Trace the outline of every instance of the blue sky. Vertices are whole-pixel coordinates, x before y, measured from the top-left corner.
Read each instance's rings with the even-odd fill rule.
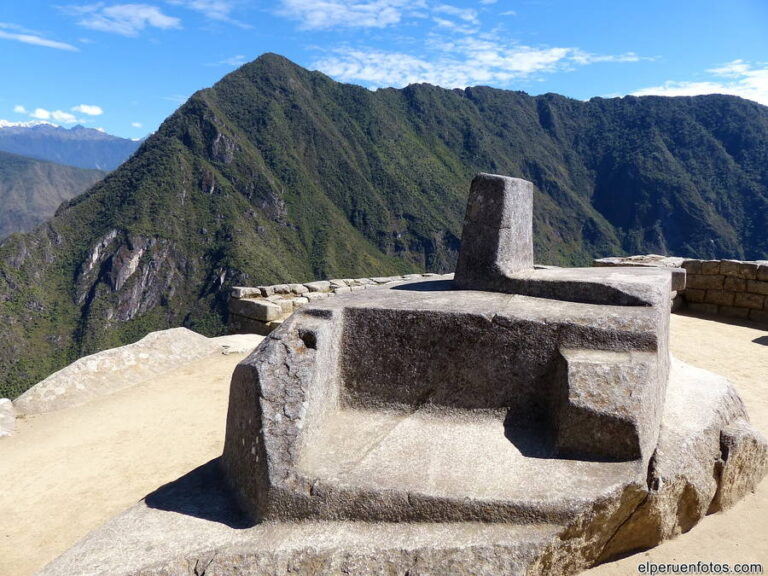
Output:
[[[704,93],[732,93],[768,105],[768,2],[764,0],[515,0],[127,0],[81,1],[1,0],[0,5],[0,123],[42,120],[69,127],[77,123],[133,139],[150,133],[190,95],[265,52],[278,52],[306,68],[321,70],[335,79],[374,88],[423,82],[454,88],[480,84],[535,93],[554,92],[581,99],[638,94],[690,95]]]

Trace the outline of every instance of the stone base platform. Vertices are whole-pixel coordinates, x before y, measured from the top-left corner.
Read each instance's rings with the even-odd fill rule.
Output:
[[[251,575],[255,576],[356,574],[361,576],[376,574],[507,575],[572,574],[610,558],[649,548],[694,526],[705,514],[724,509],[755,487],[766,471],[768,460],[765,440],[747,424],[745,410],[731,385],[724,378],[673,360],[658,447],[641,482],[629,480],[608,490],[588,505],[582,505],[570,519],[548,523],[410,522],[406,523],[318,521],[253,523],[241,510],[225,482],[218,458],[154,492],[134,507],[105,524],[41,571],[38,576],[73,574],[89,576]],[[522,466],[539,467],[541,484],[547,484],[546,466],[568,466],[568,462],[547,463],[533,455],[517,455]],[[403,466],[418,459],[403,453]],[[505,444],[496,448],[508,452],[516,449]],[[517,477],[509,477],[510,485],[519,482]]]

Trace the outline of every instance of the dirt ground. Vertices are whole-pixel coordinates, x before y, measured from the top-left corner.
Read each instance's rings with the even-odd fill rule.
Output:
[[[27,576],[35,572],[94,528],[144,497],[147,493],[219,455],[222,451],[229,381],[232,370],[244,354],[214,355],[150,381],[78,407],[20,419],[16,436],[0,439],[0,576]],[[726,376],[737,386],[758,429],[768,434],[768,331],[755,325],[737,325],[684,316],[672,316],[672,352],[681,360]],[[768,479],[750,496],[725,513],[711,515],[691,531],[652,550],[592,569],[585,574],[596,576],[639,574],[638,565],[645,562],[760,562],[768,572]]]

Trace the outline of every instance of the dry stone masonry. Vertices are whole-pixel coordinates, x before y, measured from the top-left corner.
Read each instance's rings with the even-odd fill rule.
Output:
[[[170,574],[332,575],[353,574],[529,576],[576,573],[599,562],[642,550],[692,528],[703,516],[729,507],[755,487],[768,470],[768,443],[750,424],[739,395],[725,379],[672,359],[668,352],[670,300],[675,274],[657,267],[535,269],[531,260],[531,183],[484,173],[473,180],[456,277],[399,279],[373,290],[352,290],[336,297],[310,300],[277,327],[233,373],[223,457],[164,488],[87,538],[40,575],[70,573],[156,576]],[[282,287],[298,298],[331,291],[332,282]],[[258,297],[272,297],[269,286]],[[266,311],[261,322],[275,322]]]
[[[295,311],[310,303],[336,296],[392,284],[398,282],[409,281],[426,278],[438,278],[448,279],[453,278],[453,274],[441,275],[429,273],[396,276],[350,279],[335,279],[309,282],[250,287],[233,287],[229,303],[228,327],[231,334],[248,333],[266,335],[278,327]]]
[[[595,260],[594,265],[599,267],[616,266],[658,267],[671,269],[678,282],[673,288],[673,311],[685,309],[695,312],[748,320],[768,324],[768,261],[708,260],[700,260],[654,255],[642,255],[640,256],[606,258]]]

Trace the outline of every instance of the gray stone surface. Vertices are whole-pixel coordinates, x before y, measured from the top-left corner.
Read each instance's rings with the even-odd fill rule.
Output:
[[[532,211],[533,193],[533,184],[525,180],[488,174],[479,174],[472,181],[462,235],[462,242],[457,264],[455,280],[460,288],[484,290],[494,288],[494,280],[519,272],[533,269]]]
[[[674,291],[683,291],[686,287],[686,269],[681,266],[685,260],[684,258],[650,254],[625,257],[610,257],[597,259],[593,261],[593,266],[598,267],[647,267],[668,269],[672,275],[671,282],[671,289]]]
[[[309,292],[325,292],[330,290],[331,286],[330,281],[314,281],[316,282],[305,283],[304,286],[308,288]]]
[[[280,318],[283,314],[281,306],[272,301],[264,299],[254,299],[247,298],[243,299],[231,299],[229,303],[229,308],[230,312],[244,317],[264,322],[268,322]]]
[[[211,339],[184,328],[176,328],[151,333],[136,343],[100,352],[80,359],[53,374],[28,390],[14,401],[17,410],[25,414],[48,412],[82,404],[94,398],[132,386],[187,362],[220,351],[220,345]]]
[[[2,398],[4,399],[0,399],[0,438],[11,435],[15,432],[16,426],[16,411],[12,402],[10,399]]]
[[[572,515],[575,509],[609,491],[616,481],[643,467],[655,445],[668,369],[668,309],[651,306],[601,306],[496,293],[450,290],[450,281],[429,280],[308,305],[284,323],[252,357],[238,367],[233,378],[223,464],[254,515],[265,518],[300,518],[445,521],[454,520],[515,521],[527,517],[548,521]],[[541,469],[537,472],[559,480],[545,485],[540,497],[517,491],[505,479],[521,468],[513,457],[504,464],[480,457],[493,429],[505,431],[525,448],[537,437],[531,448],[556,457],[558,450],[583,457],[582,471],[574,476],[570,470]],[[589,354],[578,350],[600,351],[613,359],[612,370],[601,393],[589,395],[574,389],[569,399],[561,401],[564,382],[558,367],[564,353],[585,370]],[[478,459],[501,475],[483,485],[485,492],[469,502],[462,495],[475,481]],[[396,454],[434,454],[433,458],[420,457],[441,481],[421,486],[419,478],[431,477],[417,465],[403,466]],[[407,436],[394,435],[373,454],[368,445],[396,424]],[[627,433],[628,441],[597,440],[595,429]],[[399,470],[402,483],[384,481],[382,470]],[[623,386],[611,390],[609,377],[619,379]],[[590,479],[571,486],[564,478],[586,478]],[[463,447],[461,438],[473,437],[477,440]],[[466,435],[456,433],[466,421]],[[529,492],[534,480],[523,484]],[[561,444],[555,441],[559,425]],[[601,462],[590,468],[586,461]]]
[[[288,573],[303,576],[409,574],[416,575],[508,575],[545,576],[574,574],[601,561],[655,544],[663,538],[686,530],[703,514],[714,511],[717,494],[739,493],[753,489],[761,473],[753,467],[732,475],[725,472],[729,465],[734,472],[750,461],[766,461],[766,442],[747,425],[738,395],[723,378],[678,362],[673,363],[657,453],[639,481],[627,475],[603,498],[583,508],[572,517],[556,523],[542,523],[532,519],[517,523],[444,522],[440,523],[340,522],[252,522],[241,513],[214,460],[150,494],[146,499],[102,526],[45,568],[37,576],[76,574],[83,576],[198,576],[203,573],[221,575],[281,576]],[[407,464],[418,462],[420,454],[401,453]],[[723,461],[722,444],[733,447]],[[550,484],[558,478],[542,476]],[[547,460],[531,454],[530,460]]]

